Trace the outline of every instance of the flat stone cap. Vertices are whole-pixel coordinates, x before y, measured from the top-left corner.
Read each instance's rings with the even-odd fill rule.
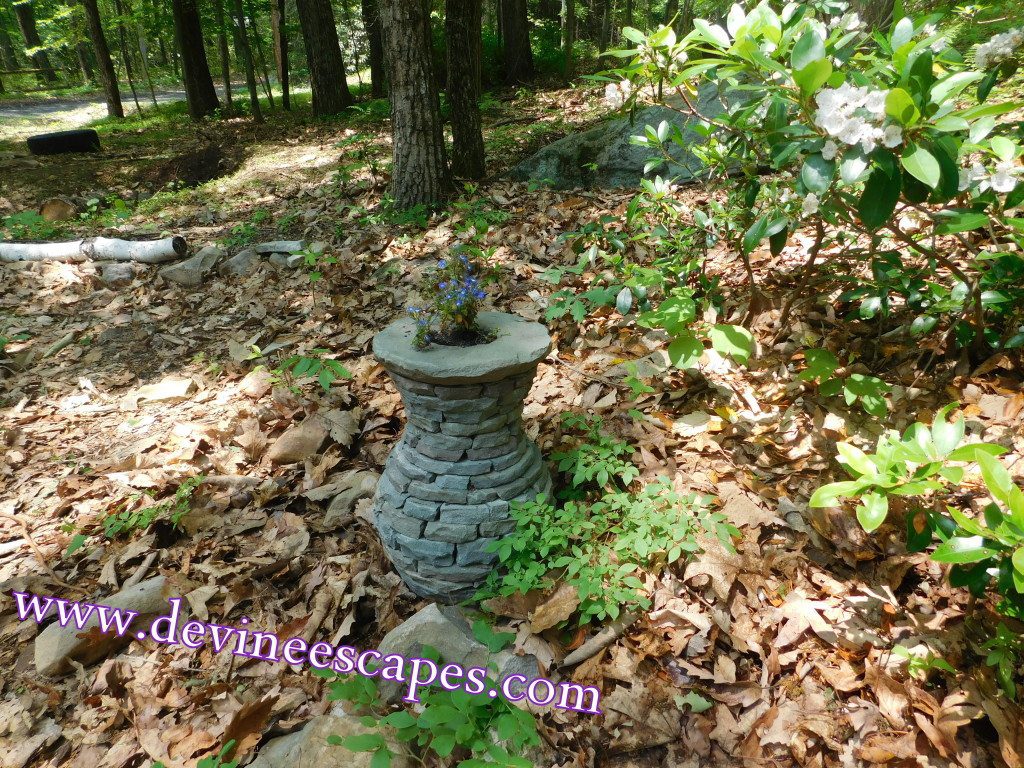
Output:
[[[400,319],[378,333],[373,340],[373,353],[385,368],[414,380],[430,383],[449,383],[460,384],[495,381],[531,370],[547,355],[551,347],[551,338],[543,325],[512,314],[496,312],[480,312],[477,321],[483,329],[495,332],[496,338],[490,343],[464,347],[433,344],[422,350],[415,348],[416,323],[412,317]]]

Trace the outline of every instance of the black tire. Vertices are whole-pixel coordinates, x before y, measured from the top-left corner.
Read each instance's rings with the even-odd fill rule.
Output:
[[[28,148],[33,155],[50,155],[68,153],[95,152],[101,150],[99,137],[96,131],[91,129],[78,129],[31,136],[27,140]]]

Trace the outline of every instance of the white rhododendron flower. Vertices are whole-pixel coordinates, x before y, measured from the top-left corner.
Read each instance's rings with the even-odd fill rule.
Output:
[[[816,194],[810,192],[804,199],[802,203],[802,215],[807,216],[812,215],[818,212],[820,201]]]
[[[827,161],[831,161],[835,159],[838,151],[838,147],[835,142],[830,139],[827,139],[821,151],[822,158]]]
[[[1007,193],[1012,191],[1015,187],[1017,183],[1017,178],[1024,170],[1024,168],[1017,166],[1011,161],[1001,161],[996,164],[995,172],[989,177],[989,183],[994,191],[1001,193]]]
[[[1003,194],[1011,192],[1016,186],[1020,176],[1024,174],[1024,167],[1018,165],[1013,161],[1000,161],[996,163],[994,171],[990,173],[981,162],[976,161],[968,168],[960,169],[959,190],[964,191],[977,185],[979,191],[983,192],[990,188],[995,192]]]
[[[994,36],[988,41],[978,46],[975,52],[975,64],[981,69],[987,69],[1013,56],[1016,50],[1024,44],[1024,28],[1016,28]]]
[[[902,126],[891,124],[886,126],[883,132],[882,141],[884,147],[891,148],[895,148],[903,143]]]
[[[632,91],[632,83],[628,80],[623,80],[618,83],[610,83],[606,85],[604,97],[606,104],[614,109],[621,107],[629,97]]]

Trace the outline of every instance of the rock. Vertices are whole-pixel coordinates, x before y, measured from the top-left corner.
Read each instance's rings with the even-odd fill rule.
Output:
[[[254,271],[260,261],[260,257],[254,249],[246,249],[241,251],[220,265],[218,272],[222,275],[243,276],[247,275]]]
[[[461,609],[456,606],[442,606],[432,603],[419,611],[385,636],[377,648],[383,656],[396,653],[408,658],[419,657],[424,646],[431,646],[438,651],[443,662],[460,664],[463,668],[478,667],[491,669],[489,676],[495,680],[513,674],[521,674],[529,680],[540,676],[540,670],[537,658],[531,655],[518,656],[506,649],[493,654],[473,636],[472,629]],[[395,700],[403,689],[403,685],[393,682],[379,681],[381,696],[390,701]]]
[[[267,453],[267,458],[274,463],[291,463],[303,461],[316,453],[328,435],[328,431],[320,419],[311,416],[301,423],[290,427],[276,440]]]
[[[99,279],[103,284],[111,286],[130,282],[135,278],[135,269],[133,264],[128,262],[104,262],[99,265]]]
[[[41,204],[39,211],[40,215],[48,222],[59,222],[74,219],[77,214],[77,207],[68,199],[59,197],[55,197],[47,200]]]
[[[301,254],[294,254],[290,255],[281,253],[274,253],[269,257],[268,261],[273,264],[280,267],[285,267],[294,269],[302,265],[306,257]]]
[[[276,241],[261,243],[253,246],[253,250],[260,254],[296,254],[306,248],[306,241],[302,240],[297,240],[293,241]]]
[[[66,628],[55,622],[46,627],[34,642],[34,654],[36,670],[41,674],[54,675],[66,671],[71,659],[83,664],[88,664],[106,655],[112,650],[134,638],[137,631],[148,629],[152,619],[170,610],[166,592],[168,586],[166,576],[157,576],[126,589],[110,597],[97,600],[98,604],[137,612],[139,616],[135,618],[125,636],[119,637],[113,633],[103,634],[98,633],[99,615],[94,611],[82,629],[77,628],[72,621]]]
[[[248,768],[370,768],[374,752],[354,752],[343,747],[328,744],[328,738],[333,735],[343,737],[379,733],[387,738],[389,748],[394,754],[390,763],[393,768],[410,768],[413,764],[407,756],[403,747],[385,732],[362,725],[359,719],[335,709],[332,713],[319,716],[312,720],[300,731],[273,739],[261,748]]]
[[[590,130],[570,135],[547,146],[515,167],[509,175],[518,180],[547,181],[559,188],[586,187],[636,187],[644,176],[644,165],[658,153],[651,148],[631,143],[632,136],[643,134],[646,125],[657,127],[664,120],[679,125],[683,136],[683,147],[669,141],[665,146],[677,163],[652,170],[646,176],[674,177],[679,182],[701,177],[705,167],[688,148],[705,142],[692,127],[693,119],[665,106],[651,106],[638,110],[632,120],[628,117],[610,119]],[[695,104],[700,113],[711,118],[722,111],[722,103],[713,89],[704,89]]]
[[[205,276],[214,266],[223,253],[217,246],[207,246],[187,260],[163,267],[159,273],[166,281],[189,287],[195,287],[201,284]]]

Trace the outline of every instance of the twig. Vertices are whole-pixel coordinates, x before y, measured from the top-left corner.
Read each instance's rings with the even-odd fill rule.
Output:
[[[125,580],[122,586],[122,590],[136,585],[141,582],[158,555],[158,551],[153,551],[148,554],[144,560],[131,576]]]
[[[60,579],[47,561],[44,555],[39,547],[32,537],[29,529],[26,523],[13,515],[4,513],[0,513],[0,519],[10,520],[21,529],[24,539],[29,545],[41,565],[53,580],[58,585],[81,594],[88,594],[83,590],[73,586]]]
[[[597,374],[592,374],[577,367],[560,358],[556,353],[553,359],[558,363],[566,367],[577,374],[590,379],[618,389],[630,389],[627,385],[612,380]]]
[[[614,642],[626,632],[641,616],[642,612],[630,612],[623,615],[603,629],[566,657],[559,666],[563,668],[577,665],[589,659]]]

